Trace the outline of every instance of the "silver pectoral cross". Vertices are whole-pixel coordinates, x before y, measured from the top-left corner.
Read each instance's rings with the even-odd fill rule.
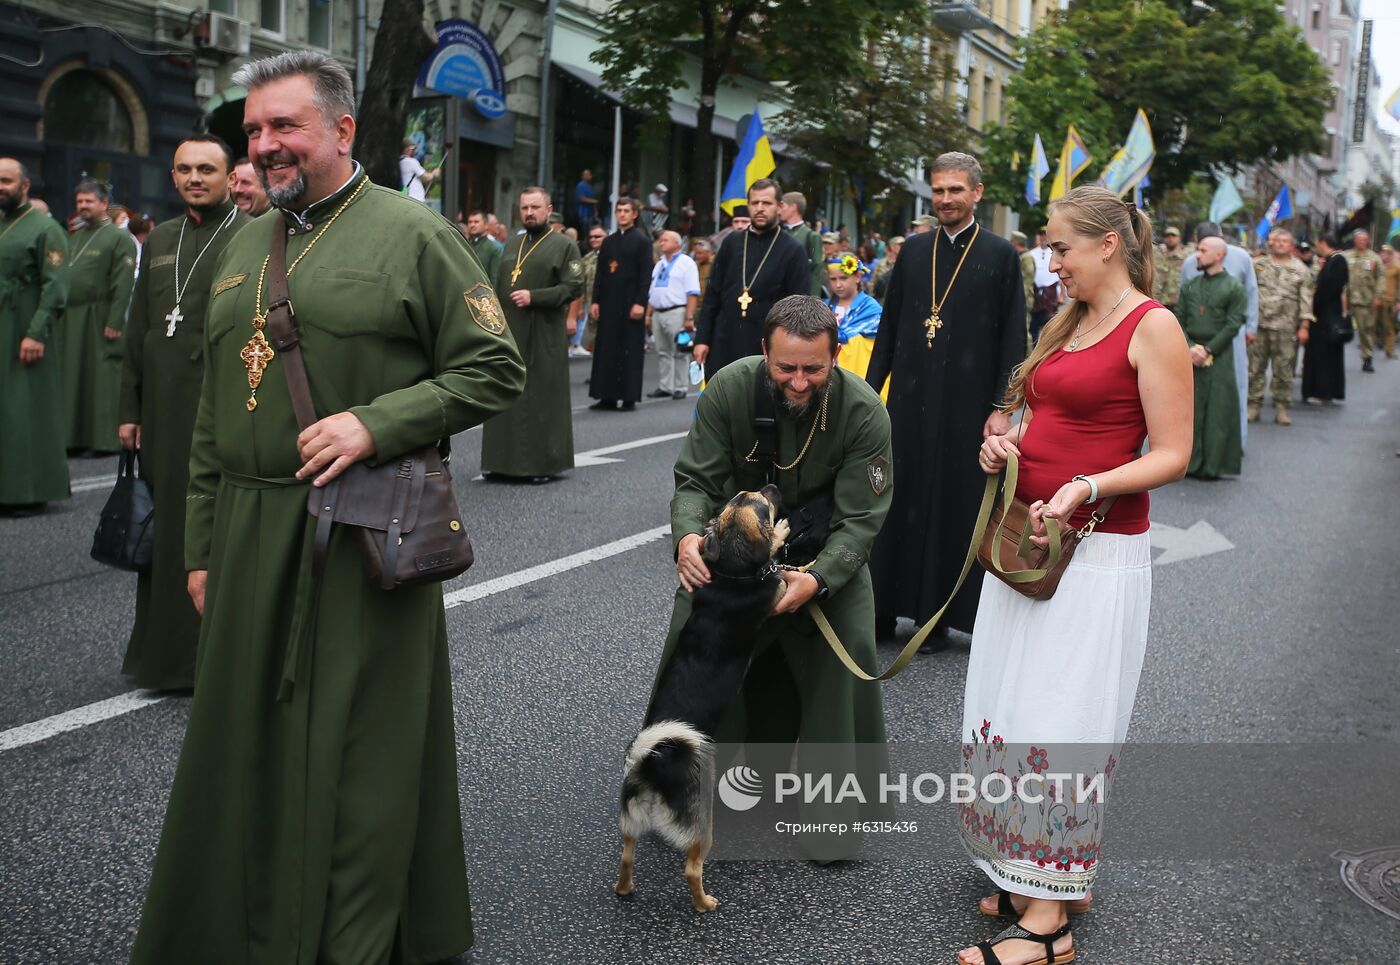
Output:
[[[164,317],[167,322],[166,337],[173,337],[178,323],[185,319],[180,310],[180,306],[176,304],[172,311]]]

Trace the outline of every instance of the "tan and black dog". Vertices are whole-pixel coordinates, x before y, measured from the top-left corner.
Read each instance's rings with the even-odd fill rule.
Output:
[[[650,830],[686,854],[685,874],[696,910],[713,911],[719,903],[703,889],[703,864],[712,844],[712,805],[715,781],[713,734],[741,688],[753,653],[758,629],[787,589],[773,560],[789,534],[787,521],[779,519],[780,495],[771,484],[759,491],[737,493],[708,525],[700,553],[711,574],[711,581],[693,592],[691,613],[681,629],[672,656],[660,674],[642,729],[627,750],[619,816],[623,850],[616,894],[632,894],[635,840]]]

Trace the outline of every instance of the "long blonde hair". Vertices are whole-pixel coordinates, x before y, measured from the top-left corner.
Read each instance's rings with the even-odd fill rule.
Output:
[[[1117,251],[1124,262],[1133,286],[1141,293],[1150,294],[1154,278],[1152,223],[1144,213],[1106,188],[1086,185],[1073,189],[1050,206],[1050,212],[1061,214],[1075,235],[1100,240],[1112,231],[1121,239]],[[1072,300],[1045,325],[1033,350],[1013,372],[1002,407],[1007,412],[1024,405],[1027,381],[1038,365],[1068,342],[1075,328],[1089,310],[1088,303]]]

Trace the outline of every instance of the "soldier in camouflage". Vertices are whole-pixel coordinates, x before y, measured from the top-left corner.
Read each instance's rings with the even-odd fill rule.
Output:
[[[1364,372],[1374,372],[1372,360],[1384,269],[1382,262],[1371,249],[1371,235],[1363,229],[1353,234],[1353,248],[1345,254],[1349,272],[1347,293],[1349,309],[1358,333]]]
[[[1188,254],[1187,250],[1181,245],[1181,233],[1177,227],[1168,227],[1165,232],[1163,244],[1159,246],[1154,254],[1154,267],[1153,298],[1161,303],[1170,310],[1175,311],[1181,282],[1182,268]]]
[[[1268,235],[1269,256],[1254,261],[1259,293],[1259,325],[1257,335],[1247,335],[1249,366],[1247,417],[1250,422],[1258,422],[1263,401],[1266,369],[1272,368],[1272,394],[1276,423],[1285,426],[1292,424],[1289,413],[1298,344],[1306,344],[1312,320],[1313,275],[1306,265],[1293,255],[1293,237],[1287,229],[1275,228]]]

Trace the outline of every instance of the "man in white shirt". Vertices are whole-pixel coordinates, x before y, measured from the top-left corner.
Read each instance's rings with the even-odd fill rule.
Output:
[[[440,175],[440,167],[427,171],[416,158],[417,144],[412,138],[406,138],[403,142],[403,151],[399,163],[401,188],[406,188],[410,198],[422,202],[427,202],[427,187]]]
[[[699,273],[695,260],[681,251],[682,241],[677,231],[665,230],[658,239],[661,256],[653,268],[648,301],[647,326],[654,334],[659,366],[659,387],[648,395],[653,398],[685,399],[689,385],[688,368],[691,353],[689,348],[678,350],[676,340],[682,331],[694,332],[694,319],[700,293]]]
[[[1031,318],[1030,331],[1032,342],[1037,339],[1041,329],[1052,316],[1064,299],[1058,275],[1050,271],[1051,252],[1046,231],[1042,229],[1036,232],[1036,246],[1029,250],[1036,268],[1034,283],[1034,296],[1030,311]]]
[[[654,188],[653,192],[648,195],[646,209],[651,233],[655,235],[665,229],[669,211],[666,201],[668,190],[666,185],[658,183]]]

